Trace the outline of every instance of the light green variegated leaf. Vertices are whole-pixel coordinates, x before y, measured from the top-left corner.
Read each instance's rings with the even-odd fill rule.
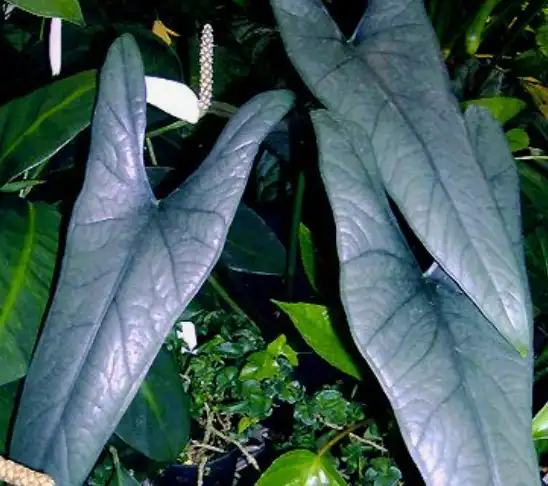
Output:
[[[374,147],[364,136],[360,126],[347,122],[343,125],[323,111],[312,114],[318,140],[321,172],[334,213],[341,272],[341,296],[355,342],[378,378],[391,403],[407,446],[428,485],[456,484],[470,486],[524,486],[538,482],[537,463],[531,439],[532,352],[524,359],[489,323],[473,303],[436,263],[424,277],[397,225],[384,192],[378,189],[378,174]],[[481,159],[482,173],[493,192],[496,210],[505,224],[516,260],[520,260],[519,278],[523,278],[523,252],[521,246],[519,199],[516,169],[511,159],[497,158],[497,149],[492,147]],[[503,135],[498,126],[481,111],[475,109],[467,116],[469,129],[475,146],[479,148]],[[522,312],[530,317],[530,306],[528,299]]]
[[[54,208],[42,203],[33,203],[14,196],[1,196],[0,202],[0,386],[23,377],[26,373],[38,332],[49,297],[57,256],[60,215]]]
[[[271,0],[288,55],[305,82],[323,104],[346,121],[356,123],[372,145],[383,183],[409,225],[432,256],[474,302],[493,325],[523,354],[528,350],[530,331],[524,307],[526,291],[517,260],[470,139],[460,110],[449,88],[448,78],[422,0],[370,0],[367,11],[350,39],[345,38],[320,0]]]

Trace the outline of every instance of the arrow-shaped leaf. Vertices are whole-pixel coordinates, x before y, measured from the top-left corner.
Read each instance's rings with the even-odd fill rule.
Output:
[[[524,312],[526,291],[511,245],[474,151],[457,104],[448,87],[448,77],[442,62],[422,0],[371,0],[367,11],[350,40],[345,39],[320,0],[271,0],[288,55],[314,94],[328,107],[348,121],[356,121],[371,142],[386,189],[418,237],[438,262],[476,304],[497,329],[522,353],[526,351],[530,338],[527,316]]]
[[[531,439],[531,413],[532,359],[520,357],[513,347],[490,325],[472,302],[438,266],[426,280],[395,223],[384,194],[378,187],[378,176],[373,145],[367,142],[360,127],[346,122],[346,130],[325,112],[314,112],[313,119],[318,138],[322,174],[334,213],[341,270],[341,296],[355,342],[381,383],[392,404],[405,441],[428,485],[448,484],[513,486],[535,484],[538,480],[537,465]],[[492,189],[500,212],[514,241],[519,242],[519,212],[513,202],[518,192],[515,168],[509,173],[503,165],[499,175],[485,164],[485,175],[493,182]],[[516,260],[524,258],[521,252],[516,254]],[[484,142],[479,134],[478,145]]]
[[[99,95],[92,126],[92,141],[84,185],[75,205],[68,230],[66,248],[56,293],[26,381],[15,426],[11,451],[13,458],[35,469],[43,470],[64,486],[81,485],[137,391],[172,325],[205,280],[219,257],[261,140],[289,109],[293,98],[289,92],[272,92],[257,96],[233,116],[208,157],[201,166],[178,190],[162,201],[155,200],[147,180],[142,151],[146,121],[144,72],[137,46],[131,36],[125,34],[112,45],[101,74]]]

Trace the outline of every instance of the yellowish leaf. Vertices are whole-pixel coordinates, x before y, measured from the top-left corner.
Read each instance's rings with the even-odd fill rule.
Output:
[[[548,118],[548,87],[544,85],[540,82],[534,78],[529,77],[525,78],[520,78],[521,82],[526,91],[529,93],[538,109],[547,120]]]
[[[179,37],[180,34],[168,28],[163,22],[159,20],[155,20],[152,28],[152,32],[163,40],[168,46],[172,45],[172,41],[170,36]]]

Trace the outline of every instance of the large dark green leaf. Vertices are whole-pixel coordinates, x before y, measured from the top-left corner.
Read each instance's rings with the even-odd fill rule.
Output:
[[[274,461],[272,465],[265,471],[257,483],[258,486],[346,486],[346,482],[327,457],[319,455],[307,450],[293,450],[283,455]]]
[[[132,403],[122,418],[116,429],[117,435],[139,452],[157,461],[167,463],[174,463],[188,441],[190,428],[189,402],[186,394],[183,389],[178,369],[171,355],[165,351],[161,351],[156,358]]]
[[[55,17],[75,23],[81,26],[85,24],[81,9],[78,0],[10,0],[10,3],[25,11],[42,17],[51,18]]]
[[[504,486],[536,484],[538,477],[536,460],[531,439],[531,418],[532,352],[525,359],[504,339],[437,264],[423,277],[419,267],[402,236],[380,184],[373,145],[368,142],[359,126],[348,122],[344,127],[325,112],[315,112],[313,119],[319,142],[321,170],[334,213],[341,270],[341,295],[354,340],[381,383],[392,404],[405,441],[427,484],[491,485]],[[518,270],[521,279],[523,270],[523,254],[519,227],[520,217],[516,169],[511,161],[497,158],[496,144],[504,137],[499,128],[485,113],[475,109],[468,117],[470,131],[477,147],[491,147],[481,159],[483,176],[489,181],[496,205],[493,209],[499,213],[514,245],[510,247],[521,264]],[[530,315],[528,299],[522,313]]]
[[[348,121],[356,122],[372,144],[383,181],[389,194],[423,244],[444,269],[476,304],[493,325],[523,354],[528,347],[530,332],[524,308],[525,288],[515,255],[472,146],[459,108],[448,87],[448,80],[422,0],[372,0],[351,39],[344,37],[319,0],[271,0],[281,30],[288,55],[314,94],[328,107]]]
[[[89,125],[95,98],[96,71],[87,71],[71,77],[55,82],[21,98],[15,99],[0,108],[0,186],[45,161],[59,150]]]
[[[273,275],[284,275],[286,260],[285,249],[273,231],[257,213],[247,206],[241,203],[237,211],[226,242],[221,258],[221,262],[233,270],[256,274]]]
[[[26,373],[42,318],[48,301],[57,256],[60,215],[54,208],[41,203],[32,203],[13,196],[2,196],[0,200],[0,219],[1,223],[0,236],[0,386],[23,377]]]
[[[5,454],[6,452],[9,433],[12,417],[14,414],[16,395],[20,382],[19,381],[0,386],[0,455]]]
[[[208,157],[178,190],[162,201],[154,198],[145,173],[142,150],[146,123],[145,87],[143,69],[137,46],[131,36],[125,34],[112,45],[101,74],[100,90],[92,126],[92,140],[84,185],[75,204],[68,230],[66,248],[56,293],[27,377],[15,426],[11,452],[14,459],[49,474],[62,486],[82,485],[105,444],[136,394],[173,323],[202,285],[218,259],[260,143],[269,130],[290,108],[294,97],[286,91],[270,92],[257,96],[233,116]]]

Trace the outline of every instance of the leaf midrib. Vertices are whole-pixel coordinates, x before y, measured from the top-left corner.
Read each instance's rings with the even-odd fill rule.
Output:
[[[22,142],[32,134],[37,131],[40,126],[48,119],[74,101],[80,98],[85,94],[94,88],[95,84],[93,82],[89,84],[79,88],[69,95],[60,103],[38,116],[31,125],[18,136],[12,143],[0,156],[0,163],[1,165]]]
[[[23,246],[18,263],[17,262],[16,270],[11,280],[12,284],[2,307],[0,315],[0,334],[6,333],[8,319],[20,293],[25,281],[28,268],[29,268],[36,235],[36,211],[32,203],[27,202],[28,212],[28,219],[27,230],[24,237]]]

